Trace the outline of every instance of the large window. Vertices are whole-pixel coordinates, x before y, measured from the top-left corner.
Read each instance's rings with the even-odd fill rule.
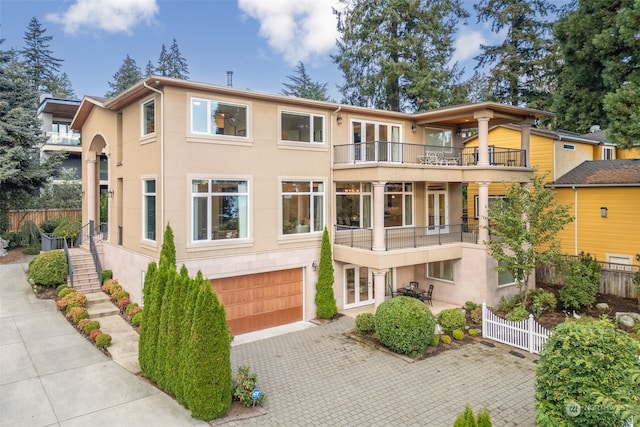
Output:
[[[248,237],[248,205],[249,185],[247,180],[207,179],[193,179],[192,184],[192,207],[193,211],[192,232],[192,241],[213,241],[229,239],[240,239]]]
[[[156,240],[156,182],[153,178],[148,180],[143,180],[143,239],[154,241]]]
[[[413,225],[413,183],[388,183],[385,185],[384,222],[385,227],[409,226]]]
[[[317,232],[323,231],[324,227],[324,190],[325,184],[321,181],[306,181],[288,180],[281,183],[282,211],[282,234],[286,235]]]
[[[489,208],[496,203],[498,203],[501,201],[505,203],[508,203],[508,199],[504,196],[489,196],[488,203],[488,208]],[[475,194],[474,199],[474,216],[475,218],[479,218],[479,196]]]
[[[371,220],[372,216],[372,191],[370,183],[348,182],[344,183],[336,183],[336,225],[346,227],[371,228],[372,224]]]
[[[430,278],[443,280],[450,281],[454,280],[453,274],[454,260],[446,260],[443,261],[428,263],[427,273],[427,277]]]
[[[191,98],[191,132],[214,135],[220,135],[238,137],[247,137],[248,113],[248,107],[245,105],[198,98]]]
[[[351,126],[351,141],[353,145],[351,156],[355,161],[391,161],[396,162],[402,160],[400,138],[400,126],[391,124],[359,121],[352,121]]]
[[[142,104],[142,136],[148,135],[155,132],[155,102],[153,99]]]
[[[438,147],[451,148],[452,144],[452,134],[451,130],[447,130],[432,128],[424,128],[425,145],[434,147]]]
[[[303,113],[285,112],[281,112],[281,140],[286,141],[313,143],[324,143],[324,116]]]

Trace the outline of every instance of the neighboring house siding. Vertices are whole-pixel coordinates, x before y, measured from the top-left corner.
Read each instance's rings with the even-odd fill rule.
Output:
[[[638,244],[640,240],[640,230],[637,226],[638,221],[637,216],[640,211],[640,188],[636,187],[627,188],[619,187],[597,187],[593,188],[556,188],[557,200],[560,204],[569,205],[571,215],[575,216],[574,221],[566,226],[558,236],[561,241],[563,252],[574,255],[583,252],[588,252],[601,261],[607,261],[607,255],[615,254],[630,255],[636,265],[635,254],[639,252]],[[601,218],[601,207],[606,207],[608,214],[607,218]],[[577,192],[577,212],[574,203]],[[577,241],[576,245],[576,228],[577,230]]]
[[[547,180],[555,180],[573,169],[584,161],[594,160],[593,153],[593,146],[576,142],[561,140],[554,143],[555,151],[555,158],[554,160],[555,168],[553,176],[549,176]],[[566,145],[574,148],[572,149],[564,149],[565,144]],[[545,170],[544,168],[540,167],[539,170]],[[531,162],[535,165],[536,163]]]
[[[635,146],[635,147],[624,149],[617,148],[616,151],[616,158],[621,159],[629,159],[640,158],[640,146]]]

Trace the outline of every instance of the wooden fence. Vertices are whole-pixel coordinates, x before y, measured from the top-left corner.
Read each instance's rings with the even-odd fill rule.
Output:
[[[62,217],[66,217],[75,220],[81,220],[81,209],[46,209],[44,210],[31,210],[9,211],[7,213],[9,221],[9,225],[7,231],[20,231],[25,221],[28,220],[32,221],[39,226],[44,221],[50,219],[54,219]]]
[[[636,273],[640,271],[640,267],[632,265],[618,264],[597,261],[601,267],[600,274],[599,293],[627,298],[636,298],[636,290],[634,289],[633,278]],[[546,264],[536,267],[536,281],[544,283],[564,285],[564,277],[560,274],[556,274],[555,265]]]
[[[541,325],[535,321],[531,313],[527,319],[520,321],[510,321],[502,318],[496,315],[483,303],[482,308],[482,336],[502,343],[538,354],[542,351],[542,347],[551,333]]]

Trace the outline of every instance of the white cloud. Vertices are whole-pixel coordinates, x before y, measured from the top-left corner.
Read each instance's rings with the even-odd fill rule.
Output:
[[[158,12],[158,6],[155,0],[77,0],[64,14],[47,14],[46,19],[56,23],[63,24],[65,33],[75,33],[84,28],[116,33],[121,32],[130,33],[133,27],[142,22],[151,23]]]
[[[451,61],[453,63],[457,62],[461,63],[474,57],[481,53],[480,45],[489,43],[480,31],[474,30],[469,31],[469,30],[465,28],[460,31],[454,46],[456,48]]]
[[[270,46],[282,55],[287,63],[293,65],[299,61],[304,61],[313,56],[326,54],[334,49],[338,34],[336,26],[337,22],[331,8],[336,4],[336,0],[238,0],[238,6],[244,13],[260,22],[260,35],[265,38]]]

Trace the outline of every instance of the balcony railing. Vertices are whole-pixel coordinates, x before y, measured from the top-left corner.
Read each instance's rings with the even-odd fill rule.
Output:
[[[399,164],[449,166],[469,166],[476,165],[478,161],[478,147],[470,147],[466,148],[435,146],[394,142],[375,141],[334,146],[334,164],[382,163]],[[525,150],[489,146],[489,161],[491,165],[503,166],[526,167],[526,159]]]
[[[385,250],[389,251],[393,250],[441,245],[460,242],[477,243],[478,231],[477,225],[465,224],[451,224],[440,226],[402,227],[387,228],[384,230]],[[335,229],[334,244],[369,250],[373,248],[373,233],[371,229],[352,227],[337,225]]]
[[[80,133],[72,132],[55,132],[47,132],[48,140],[47,138],[46,144],[53,145],[60,145],[81,146]]]

